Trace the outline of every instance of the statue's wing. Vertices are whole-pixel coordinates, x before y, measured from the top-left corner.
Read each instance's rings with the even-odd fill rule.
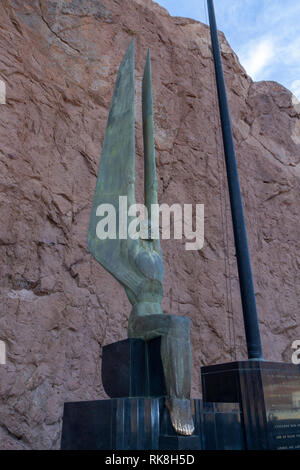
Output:
[[[126,287],[137,294],[141,279],[135,269],[130,263],[129,254],[130,244],[137,243],[137,240],[125,239],[119,239],[119,196],[127,196],[127,210],[130,205],[135,203],[135,131],[134,104],[134,40],[132,40],[118,71],[105,134],[94,197],[88,235],[88,249],[97,261]],[[101,204],[110,204],[114,207],[116,218],[116,239],[99,239],[96,232],[100,218],[97,214],[97,210]]]
[[[152,204],[158,205],[158,199],[157,195],[158,189],[158,185],[156,171],[154,136],[153,108],[152,91],[151,63],[150,60],[150,49],[148,49],[142,84],[142,106],[143,128],[144,154],[144,194],[145,204],[150,218]],[[158,213],[152,213],[152,218],[151,222],[154,227],[159,230],[159,218]],[[159,254],[161,254],[160,239],[156,237],[153,241],[154,247]],[[154,216],[157,220],[152,220]],[[159,231],[156,233],[159,237]]]

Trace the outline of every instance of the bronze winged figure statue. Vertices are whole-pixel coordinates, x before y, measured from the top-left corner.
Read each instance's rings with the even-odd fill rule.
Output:
[[[142,339],[146,341],[161,336],[161,355],[167,392],[166,405],[169,411],[172,424],[176,432],[183,435],[191,435],[194,430],[190,398],[192,361],[190,339],[190,322],[187,318],[163,313],[161,307],[164,269],[159,237],[152,237],[152,228],[159,221],[147,221],[147,235],[134,239],[119,233],[124,232],[124,227],[120,227],[120,211],[128,211],[129,207],[135,204],[135,128],[134,105],[134,40],[132,40],[118,71],[104,139],[90,221],[88,237],[88,249],[97,261],[121,283],[132,306],[128,324],[128,337]],[[144,191],[145,205],[150,215],[152,205],[158,205],[157,196],[158,186],[156,172],[150,55],[148,50],[142,85],[142,104],[144,155]],[[113,206],[116,214],[117,236],[113,238],[98,238],[97,233],[97,224],[99,220],[99,206],[109,204]],[[121,196],[126,196],[127,206],[120,208],[119,200]],[[127,219],[127,229],[131,219],[129,215]]]

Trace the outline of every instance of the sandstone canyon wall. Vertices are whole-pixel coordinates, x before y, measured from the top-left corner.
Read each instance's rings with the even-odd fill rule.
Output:
[[[121,287],[87,252],[87,229],[106,121],[117,69],[132,36],[136,38],[136,144],[138,200],[142,202],[142,174],[141,80],[147,49],[151,46],[155,119],[155,139],[160,203],[205,203],[205,245],[201,251],[185,251],[184,240],[162,241],[166,269],[163,306],[165,312],[191,317],[194,368],[193,396],[201,395],[199,366],[246,357],[245,344],[220,130],[208,27],[193,20],[171,17],[168,12],[150,0],[2,0],[0,7],[0,77],[7,85],[7,104],[0,107],[0,230],[1,282],[0,339],[7,344],[7,365],[0,365],[0,449],[59,449],[63,401],[89,400],[106,397],[101,382],[101,349],[103,345],[125,338],[130,305]],[[223,57],[247,223],[264,352],[267,360],[290,361],[292,340],[300,339],[299,316],[300,284],[300,235],[299,212],[300,186],[300,104],[287,89],[274,82],[254,83],[246,74],[222,34]]]

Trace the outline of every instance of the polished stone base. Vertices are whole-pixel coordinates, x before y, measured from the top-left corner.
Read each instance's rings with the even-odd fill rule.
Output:
[[[104,400],[85,402],[65,403],[64,410],[61,449],[70,450],[126,450],[159,449],[159,400],[148,398],[121,398],[119,399]]]
[[[203,425],[203,448],[206,450],[242,450],[245,448],[244,435],[242,424],[242,416],[239,405],[234,403],[203,403],[202,419]]]
[[[169,413],[165,405],[166,391],[160,353],[160,338],[147,342],[137,339],[129,339],[103,347],[102,368],[102,380],[105,391],[112,399],[86,402],[65,403],[64,408],[61,448],[67,450],[188,450],[215,449],[244,449],[244,441],[239,404],[220,404],[206,403],[204,407],[201,400],[192,400],[192,410],[195,429],[193,436],[183,436],[176,434],[171,424]]]
[[[170,421],[169,415],[164,403],[165,398],[135,398],[121,398],[86,402],[66,403],[64,409],[61,449],[66,450],[198,450],[209,449],[220,450],[243,449],[244,445],[239,406],[235,404],[222,404],[218,405],[210,404],[203,408],[202,400],[192,400],[193,417],[195,425],[195,433],[191,436],[181,436],[175,433]]]
[[[260,361],[243,361],[204,367],[201,368],[203,395],[204,402],[215,402],[220,403],[239,402],[242,413],[242,421],[246,445],[246,449],[300,449],[300,367],[292,364],[275,363]]]
[[[147,342],[140,339],[135,339],[131,338],[125,340],[110,344],[103,347],[102,364],[102,383],[105,391],[109,397],[113,398],[142,396],[153,397],[160,397],[166,395],[166,391],[162,363],[160,353],[160,337]]]

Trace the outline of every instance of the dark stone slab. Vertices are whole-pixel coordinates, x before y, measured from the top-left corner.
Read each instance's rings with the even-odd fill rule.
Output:
[[[137,450],[152,449],[154,450],[159,448],[159,399],[143,398],[121,398],[119,399],[65,403],[64,408],[63,424],[61,444],[61,449],[66,450]]]
[[[61,449],[66,450],[124,450],[195,449],[202,449],[201,435],[197,435],[185,437],[177,435],[171,426],[170,419],[164,405],[166,398],[142,398],[132,397],[106,400],[72,403],[65,403],[64,410]],[[160,422],[163,417],[163,423]]]
[[[173,429],[168,411],[165,405],[165,397],[166,393],[160,351],[160,338],[147,342],[137,339],[130,339],[105,346],[103,350],[102,371],[102,378],[105,391],[112,399],[85,402],[65,403],[64,409],[61,448],[67,450],[169,450],[232,449],[242,449],[244,445],[241,421],[240,405],[234,404],[220,404],[207,403],[203,405],[202,400],[196,399],[192,400],[192,410],[195,429],[193,436],[180,436]]]
[[[245,448],[244,436],[240,408],[239,404],[233,403],[204,403],[203,406],[202,417],[203,425],[203,447],[207,450],[241,450]]]
[[[242,361],[205,367],[201,369],[204,402],[237,402],[241,404],[242,418],[246,449],[295,449],[300,448],[300,405],[299,401],[300,383],[300,371],[299,366],[291,364],[275,363],[260,361]]]
[[[126,450],[130,450],[134,449],[139,450],[159,449],[159,400],[150,398],[125,398],[121,399],[113,399],[112,428],[113,432],[112,439],[112,447],[109,449]]]
[[[239,407],[235,404],[228,405],[202,404],[202,400],[192,400],[193,417],[195,424],[195,433],[191,436],[181,436],[175,433],[165,406],[165,398],[141,398],[133,397],[85,402],[65,403],[64,410],[61,449],[66,450],[198,450],[207,449],[212,450],[243,449],[243,437]]]
[[[166,395],[164,377],[160,353],[160,338],[155,339],[148,342],[138,339],[130,339],[110,344],[103,347],[102,368],[102,382],[105,390],[109,397],[113,398],[142,396],[147,397],[157,397]]]
[[[62,430],[61,447],[62,450],[106,450],[112,448],[112,422],[113,400],[105,400],[101,401],[96,401],[69,403],[64,403],[63,426]]]

